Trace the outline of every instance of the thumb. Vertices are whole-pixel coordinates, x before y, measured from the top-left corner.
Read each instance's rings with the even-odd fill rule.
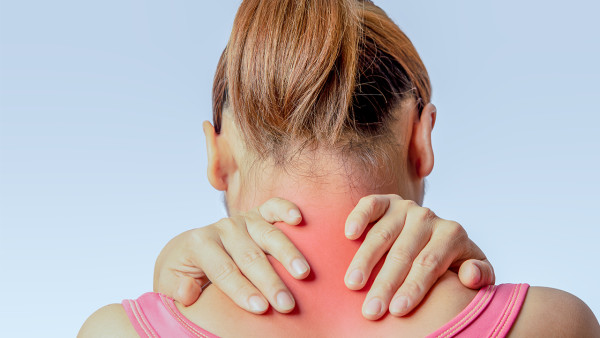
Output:
[[[201,281],[188,276],[182,276],[179,281],[179,284],[173,298],[177,301],[181,303],[185,306],[189,306],[196,302],[202,292],[202,288]]]
[[[488,285],[494,284],[495,280],[495,274],[492,266],[487,259],[481,260],[471,259],[463,262],[459,269],[458,275],[460,280],[463,285],[472,289],[478,289]]]

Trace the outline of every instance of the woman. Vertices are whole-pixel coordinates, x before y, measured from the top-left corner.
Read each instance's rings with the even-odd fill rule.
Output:
[[[124,309],[113,306],[92,316],[82,329],[81,334],[113,333],[154,336],[176,332],[200,336],[216,334],[223,336],[385,336],[402,334],[408,336],[468,334],[477,336],[534,335],[547,336],[558,332],[575,336],[600,335],[600,327],[588,307],[572,295],[557,290],[529,287],[525,284],[490,287],[477,292],[463,287],[455,274],[447,272],[432,288],[422,303],[405,318],[386,316],[388,302],[392,313],[401,314],[412,307],[401,295],[369,294],[363,306],[363,315],[379,321],[364,321],[355,310],[373,281],[345,269],[357,248],[358,242],[340,241],[337,232],[346,225],[351,239],[360,236],[366,224],[390,213],[401,227],[388,227],[366,235],[380,239],[379,251],[363,269],[368,277],[381,269],[381,256],[393,241],[387,260],[401,259],[399,246],[421,246],[429,239],[423,237],[411,242],[394,241],[400,231],[422,233],[421,226],[441,222],[434,214],[410,201],[422,202],[424,178],[433,170],[431,131],[435,122],[435,107],[430,103],[430,87],[426,72],[413,46],[381,10],[369,2],[349,1],[244,1],[238,13],[230,41],[218,68],[215,84],[215,126],[204,123],[209,159],[208,179],[216,189],[225,191],[228,209],[233,217],[253,217],[251,211],[274,195],[295,202],[302,215],[301,227],[279,227],[304,254],[311,270],[306,281],[296,281],[285,276],[284,267],[271,260],[276,270],[296,297],[296,305],[289,296],[277,294],[272,303],[288,305],[276,309],[283,311],[295,309],[288,315],[270,311],[263,316],[256,316],[240,309],[217,288],[209,285],[194,305],[184,308],[157,294],[146,294],[136,301],[124,301]],[[291,223],[297,221],[259,207],[253,216],[270,221],[285,220]],[[347,225],[346,218],[361,197],[373,195],[360,201],[374,208],[369,214],[351,216]],[[366,286],[362,292],[350,292],[338,286],[344,276],[358,287]],[[236,233],[236,225],[231,220],[222,226],[223,232]],[[258,312],[266,310],[255,299],[247,304]],[[388,278],[391,271],[382,269],[377,278]],[[309,274],[307,268],[299,270],[298,277]],[[235,250],[239,245],[229,243],[228,248]],[[446,229],[460,229],[455,224]],[[398,286],[390,284],[388,292]],[[262,261],[248,256],[249,261]]]

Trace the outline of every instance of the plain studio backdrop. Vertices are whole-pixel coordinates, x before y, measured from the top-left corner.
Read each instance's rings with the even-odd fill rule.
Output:
[[[86,318],[99,307],[151,291],[154,260],[168,240],[187,229],[208,225],[225,216],[220,195],[207,183],[205,146],[200,122],[211,118],[211,85],[218,57],[225,46],[239,1],[3,1],[0,8],[0,289],[3,295],[0,311],[0,336],[74,336]],[[524,282],[567,290],[584,300],[600,317],[599,267],[600,115],[597,100],[600,84],[599,8],[595,1],[504,1],[492,4],[478,1],[433,1],[407,2],[377,1],[413,41],[430,73],[438,116],[434,132],[435,168],[429,179],[425,204],[442,217],[459,221],[494,264],[498,282]]]

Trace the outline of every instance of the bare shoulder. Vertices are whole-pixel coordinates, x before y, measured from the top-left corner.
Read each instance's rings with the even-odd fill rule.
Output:
[[[139,337],[132,325],[131,325],[128,317],[122,305],[120,304],[111,304],[101,308],[95,312],[87,319],[78,333],[78,337],[82,338],[89,337]]]
[[[575,296],[567,292],[556,289],[544,287],[530,287],[526,299],[514,325],[509,333],[509,337],[529,337],[533,336],[554,337],[600,337],[600,327],[597,320],[589,307],[581,300]]]
[[[403,318],[410,318],[412,325],[416,326],[414,332],[406,333],[406,336],[426,336],[440,328],[454,318],[466,308],[477,295],[478,291],[464,287],[455,272],[447,271],[436,282],[427,294],[423,300],[410,315]],[[408,328],[403,328],[403,330],[408,330]]]

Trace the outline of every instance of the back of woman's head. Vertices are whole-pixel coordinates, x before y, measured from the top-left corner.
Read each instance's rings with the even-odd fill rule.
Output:
[[[385,162],[398,155],[399,147],[391,126],[402,106],[410,98],[415,98],[421,107],[430,101],[431,89],[427,72],[412,43],[384,12],[370,1],[350,0],[244,0],[237,13],[229,42],[219,62],[213,88],[213,109],[215,128],[219,132],[224,108],[228,106],[249,150],[263,159],[268,159],[277,165],[284,166],[296,155],[306,149],[326,149],[340,155],[364,169],[386,166]]]

